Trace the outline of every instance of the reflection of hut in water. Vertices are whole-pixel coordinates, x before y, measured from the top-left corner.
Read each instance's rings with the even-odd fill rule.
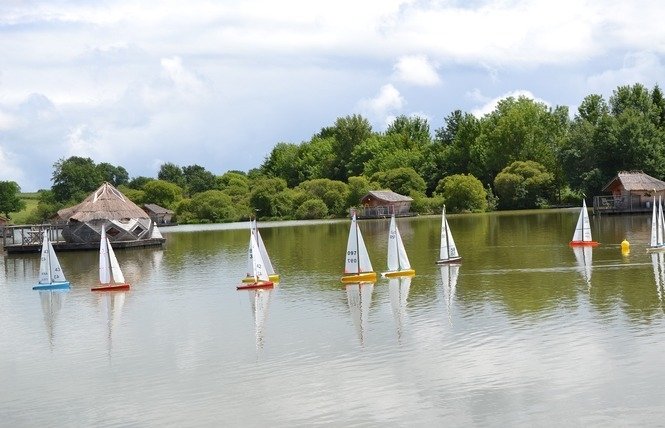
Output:
[[[146,212],[127,198],[111,184],[105,183],[79,204],[58,211],[58,219],[66,223],[62,231],[62,235],[66,242],[79,244],[99,242],[101,234],[102,227],[106,227],[106,232],[109,239],[114,242],[143,242],[147,245],[163,243],[164,239],[156,226]]]

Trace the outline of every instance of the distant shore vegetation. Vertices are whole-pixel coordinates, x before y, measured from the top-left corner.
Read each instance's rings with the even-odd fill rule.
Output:
[[[640,170],[659,179],[665,178],[665,97],[658,86],[649,89],[640,84],[617,87],[608,101],[596,94],[585,96],[572,118],[566,106],[551,106],[525,97],[501,99],[493,111],[480,118],[460,110],[452,111],[432,133],[428,121],[421,117],[397,116],[384,132],[375,132],[366,118],[356,114],[338,118],[333,125],[324,127],[308,140],[299,143],[279,142],[270,151],[262,164],[248,171],[212,172],[199,165],[181,166],[171,162],[162,164],[156,177],[130,177],[125,168],[80,157],[61,159],[54,164],[52,187],[21,199],[19,183],[0,181],[0,213],[10,218],[17,216],[25,222],[38,223],[49,219],[61,208],[79,203],[104,181],[110,182],[137,204],[153,203],[173,210],[179,223],[211,223],[239,221],[255,216],[261,219],[314,219],[346,216],[368,191],[388,189],[414,199],[410,211],[420,214],[438,213],[445,203],[448,212],[479,212],[491,210],[544,208],[556,205],[578,205],[584,196],[598,195],[603,186],[620,171]]]

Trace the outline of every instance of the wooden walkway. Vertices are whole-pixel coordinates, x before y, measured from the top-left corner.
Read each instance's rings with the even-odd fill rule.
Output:
[[[99,248],[99,242],[81,243],[68,243],[62,237],[62,227],[56,225],[45,224],[41,225],[28,225],[6,226],[0,230],[1,242],[3,248],[8,254],[15,253],[37,253],[41,251],[41,247],[43,232],[46,229],[50,241],[56,251],[73,251],[96,250]],[[149,239],[126,241],[112,241],[113,249],[134,248],[160,246],[165,242],[165,238],[151,238]]]

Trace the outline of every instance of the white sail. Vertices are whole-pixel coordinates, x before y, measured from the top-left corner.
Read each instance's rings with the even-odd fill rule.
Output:
[[[125,281],[124,276],[121,270],[118,262],[113,250],[110,242],[107,237],[108,254],[111,271],[114,282],[119,283],[124,283]]]
[[[252,248],[253,271],[253,275],[256,281],[269,281],[269,276],[266,269],[259,251],[257,242],[254,234],[250,232],[250,244]]]
[[[247,272],[247,277],[251,277],[255,275],[253,273],[254,269],[254,265],[251,238],[248,244]],[[254,232],[254,225],[252,220],[250,220],[250,233],[253,234]]]
[[[254,221],[254,228],[256,236],[258,246],[259,250],[267,271],[269,275],[276,274],[272,264],[268,254],[263,240],[256,224],[256,221]]]
[[[391,216],[389,231],[388,250],[388,271],[394,271],[412,269],[398,228],[396,222],[394,215]]]
[[[50,256],[48,236],[45,230],[43,234],[42,245],[40,262],[39,271],[39,284],[51,284],[53,281],[51,275],[51,269]]]
[[[652,214],[651,225],[651,229],[650,244],[652,248],[658,245],[658,229],[659,225],[658,212],[658,208],[656,205],[656,200],[654,195],[653,200]]]
[[[348,274],[358,274],[364,272],[372,272],[373,270],[365,244],[357,224],[356,215],[354,211],[352,218],[349,236],[347,242],[347,246],[345,262],[345,268],[344,272]]]
[[[583,202],[583,206],[580,212],[576,226],[572,241],[578,242],[582,241],[587,242],[591,242],[592,238],[589,219],[586,204],[584,199]]]
[[[657,245],[661,246],[665,244],[664,230],[665,224],[665,219],[663,215],[663,210],[661,198],[659,197],[658,205],[657,226]]]
[[[106,235],[105,227],[102,227],[100,243],[99,256],[99,279],[101,284],[110,284],[111,280],[111,270],[110,263],[108,255],[108,241]]]
[[[52,282],[65,282],[67,281],[58,259],[55,253],[55,251],[50,241],[48,243],[49,260],[50,270],[50,275]]]
[[[440,260],[444,261],[446,260],[459,258],[459,254],[456,246],[448,223],[446,218],[445,211],[445,207],[444,205],[442,212],[441,239],[440,246]]]

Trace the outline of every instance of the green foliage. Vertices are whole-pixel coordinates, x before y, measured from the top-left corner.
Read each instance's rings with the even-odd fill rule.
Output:
[[[157,177],[158,179],[176,184],[181,188],[185,188],[186,184],[185,176],[182,168],[172,163],[166,163],[161,165]]]
[[[296,219],[317,219],[326,217],[328,213],[328,209],[326,204],[323,200],[316,198],[310,199],[301,204],[296,211]]]
[[[155,179],[151,178],[142,176],[139,176],[132,179],[127,183],[127,187],[137,190],[141,190],[145,184]]]
[[[202,192],[215,189],[217,182],[215,175],[212,172],[208,171],[203,167],[195,164],[188,166],[182,168],[185,183],[185,187],[184,187],[190,196]]]
[[[349,193],[348,185],[340,181],[325,179],[315,179],[306,181],[299,184],[296,189],[303,192],[311,197],[320,199],[326,204],[328,212],[334,215],[342,215],[346,210],[346,203]]]
[[[354,176],[348,178],[348,188],[349,192],[347,198],[345,206],[346,208],[358,205],[362,197],[366,195],[372,188],[371,184],[367,178],[363,176]]]
[[[397,168],[382,172],[377,172],[372,176],[372,180],[378,183],[383,188],[389,189],[401,195],[409,195],[413,192],[425,193],[426,183],[413,168],[407,167],[402,168]]]
[[[357,175],[358,171],[353,171],[349,174],[349,163],[353,149],[372,135],[372,129],[368,120],[359,115],[355,115],[338,118],[332,128],[333,144],[333,151],[336,155],[331,166],[331,174],[327,177],[335,180],[346,181],[349,175],[353,175]]]
[[[277,216],[277,213],[272,211],[272,198],[279,193],[283,191],[287,188],[286,181],[280,178],[263,178],[255,181],[252,185],[249,201],[252,208],[256,210],[258,218]]]
[[[265,175],[284,179],[289,187],[294,187],[301,181],[300,171],[294,166],[298,165],[300,146],[290,143],[278,143],[273,149],[260,168]]]
[[[236,210],[230,197],[219,190],[209,190],[195,195],[190,199],[185,199],[180,202],[176,208],[176,212],[179,222],[186,223],[214,223],[238,221],[241,217]]]
[[[133,202],[139,206],[143,204],[145,199],[145,191],[131,188],[126,185],[121,185],[117,188],[120,192]]]
[[[0,181],[0,213],[4,213],[7,218],[11,212],[20,211],[25,208],[26,204],[20,197],[20,187],[15,181]]]
[[[504,209],[516,209],[535,208],[545,202],[552,200],[554,188],[554,176],[546,170],[545,166],[533,161],[516,161],[501,171],[496,177],[494,181],[494,187],[499,199],[499,208]]]
[[[442,207],[444,203],[444,199],[441,195],[436,195],[432,197],[427,197],[421,194],[414,194],[413,199],[411,206],[411,211],[420,214],[431,214],[440,213]]]
[[[435,193],[443,197],[446,207],[449,212],[482,212],[487,210],[487,194],[481,182],[477,178],[472,175],[457,174],[443,178],[437,186]]]
[[[53,184],[51,189],[54,197],[57,202],[80,202],[103,183],[104,178],[92,159],[73,156],[67,159],[61,159],[54,164],[54,171],[52,177]]]
[[[99,163],[96,167],[100,175],[102,180],[110,183],[116,187],[125,184],[129,183],[129,175],[125,168],[121,166],[114,166],[108,163]]]
[[[183,190],[177,184],[159,179],[151,181],[146,184],[143,189],[144,195],[143,199],[144,203],[151,203],[159,205],[166,208],[173,208],[183,197]]]

